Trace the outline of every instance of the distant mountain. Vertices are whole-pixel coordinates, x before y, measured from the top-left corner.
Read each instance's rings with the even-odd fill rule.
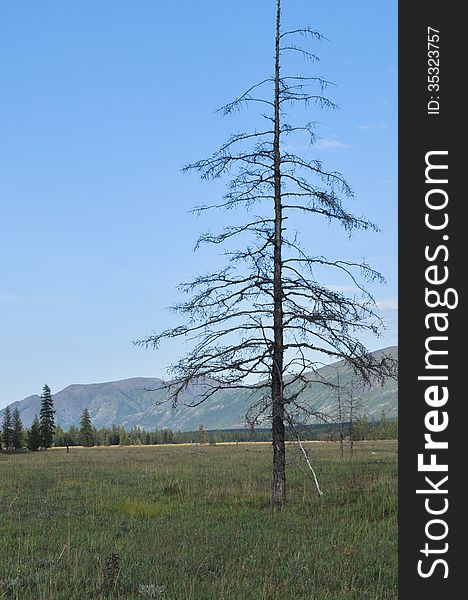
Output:
[[[169,403],[160,403],[166,394],[163,380],[155,378],[132,378],[113,382],[93,384],[73,384],[53,395],[56,412],[56,422],[66,429],[72,425],[78,425],[84,407],[88,408],[93,424],[97,427],[109,427],[114,424],[130,428],[136,426],[152,429],[168,427],[176,431],[196,430],[201,423],[205,429],[224,429],[244,427],[246,410],[259,395],[243,390],[224,390],[215,394],[208,400],[196,407],[186,406],[197,393],[193,387],[185,391],[178,409],[173,409]],[[397,382],[390,380],[382,387],[376,384],[359,392],[358,412],[372,418],[378,419],[383,409],[389,419],[398,415],[397,394]],[[309,386],[302,396],[303,400],[321,412],[330,414],[336,411],[336,392],[328,386],[318,383]],[[321,368],[318,372],[322,380],[335,383],[338,371],[341,385],[349,384],[352,377],[352,369],[340,362]],[[29,427],[35,415],[39,413],[40,396],[33,395],[11,405],[12,409],[18,407],[25,427]],[[375,357],[384,354],[398,358],[398,348],[394,346],[374,352]],[[317,376],[310,375],[312,382]]]

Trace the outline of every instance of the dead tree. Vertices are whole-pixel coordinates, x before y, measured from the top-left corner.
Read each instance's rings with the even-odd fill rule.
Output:
[[[190,298],[173,309],[187,319],[185,324],[141,340],[137,344],[156,347],[166,338],[184,338],[193,342],[193,349],[171,368],[172,383],[170,397],[176,406],[185,388],[196,386],[198,392],[191,405],[200,404],[221,389],[243,388],[252,391],[251,421],[267,417],[271,420],[273,448],[272,504],[280,507],[286,499],[285,425],[297,419],[304,421],[316,415],[315,407],[307,406],[303,393],[308,386],[321,384],[313,374],[325,360],[343,360],[366,380],[371,376],[385,378],[392,369],[387,359],[377,360],[368,353],[358,337],[365,332],[378,333],[382,324],[375,312],[373,298],[365,287],[367,281],[382,281],[381,275],[365,263],[326,257],[318,252],[311,254],[299,243],[297,230],[287,228],[287,219],[295,214],[311,218],[311,224],[320,227],[321,218],[340,225],[349,235],[354,230],[377,230],[366,218],[353,216],[345,207],[344,200],[352,196],[352,190],[341,174],[328,169],[318,160],[310,160],[294,152],[286,146],[288,136],[299,131],[307,133],[312,146],[317,140],[314,123],[295,125],[287,119],[296,105],[307,105],[312,109],[337,108],[324,94],[329,84],[323,77],[283,74],[283,64],[289,54],[300,54],[313,62],[318,60],[316,55],[295,43],[301,37],[313,41],[322,40],[322,34],[308,27],[283,31],[281,25],[281,0],[277,0],[273,75],[250,87],[240,96],[220,109],[221,115],[231,115],[251,105],[261,107],[264,126],[252,131],[232,135],[222,147],[210,157],[185,166],[186,171],[195,171],[206,181],[229,175],[230,179],[225,195],[217,202],[195,208],[197,213],[215,209],[239,210],[244,221],[226,226],[220,233],[204,233],[196,243],[224,244],[226,268],[196,278],[180,287]],[[349,278],[360,293],[348,296],[321,283],[331,269]]]
[[[354,377],[349,383],[345,389],[345,407],[347,414],[349,433],[349,451],[351,459],[355,458],[355,443],[357,440],[357,430],[356,423],[359,418],[359,414],[358,411],[362,408],[361,397],[367,382],[360,381],[358,377]]]
[[[340,377],[339,372],[339,368],[337,368],[336,377],[337,375],[337,385],[336,389],[337,399],[337,413],[339,429],[340,454],[342,460],[344,456],[344,432],[343,411],[341,394]]]

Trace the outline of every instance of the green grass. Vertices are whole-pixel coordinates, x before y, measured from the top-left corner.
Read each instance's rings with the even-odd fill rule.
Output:
[[[336,443],[307,444],[325,496],[319,498],[298,453],[288,450],[289,502],[282,511],[272,511],[269,504],[271,447],[267,445],[174,446],[80,449],[56,449],[40,453],[0,454],[0,599],[41,600],[139,600],[146,598],[189,600],[384,600],[397,598],[396,463],[396,442],[359,443],[356,460],[340,460]]]

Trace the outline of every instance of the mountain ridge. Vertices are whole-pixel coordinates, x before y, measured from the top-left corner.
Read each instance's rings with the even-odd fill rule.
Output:
[[[165,381],[159,378],[133,377],[127,379],[91,384],[70,384],[53,395],[57,424],[66,429],[72,425],[78,426],[83,409],[88,408],[93,424],[97,427],[110,427],[114,424],[125,428],[138,427],[149,429],[169,428],[182,431],[196,430],[201,423],[207,429],[232,429],[245,427],[245,415],[256,395],[244,390],[228,389],[217,392],[208,400],[196,407],[186,406],[195,395],[193,388],[185,390],[180,407],[173,409],[169,403],[163,403]],[[366,415],[371,419],[378,419],[383,409],[389,418],[394,418],[398,415],[397,396],[397,383],[389,379],[383,386],[373,385],[363,390],[360,396],[358,412]],[[336,409],[336,399],[330,387],[325,385],[310,386],[303,394],[304,400],[323,413],[329,414]],[[32,395],[9,405],[11,409],[18,408],[25,427],[29,427],[35,415],[39,414],[40,395]],[[350,367],[339,362],[319,368],[320,376],[327,381],[334,381],[338,369],[342,384],[350,383],[352,374]],[[392,346],[371,353],[375,356],[385,353],[397,359],[398,347]],[[317,379],[310,374],[312,383]]]

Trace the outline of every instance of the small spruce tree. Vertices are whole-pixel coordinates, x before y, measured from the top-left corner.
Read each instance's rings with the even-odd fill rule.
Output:
[[[4,449],[9,450],[12,446],[12,436],[13,432],[12,425],[13,427],[11,410],[9,406],[7,406],[4,411],[2,423],[2,438]]]
[[[197,439],[198,443],[203,444],[207,442],[207,435],[205,430],[203,424],[200,424],[198,428],[197,437]]]
[[[23,448],[23,426],[22,422],[18,408],[13,411],[12,420],[12,447],[17,450]]]
[[[69,441],[70,445],[79,445],[80,443],[80,436],[79,429],[75,426],[71,425],[67,433],[69,437]]]
[[[27,448],[33,451],[37,451],[41,446],[41,428],[39,419],[36,414],[33,421],[30,429],[27,436]]]
[[[120,441],[120,436],[119,429],[113,423],[112,428],[109,437],[109,445],[119,445]]]
[[[89,412],[86,407],[83,411],[80,423],[80,441],[83,446],[89,447],[95,445],[95,437],[93,428]]]
[[[389,435],[389,423],[384,409],[382,409],[380,417],[379,430],[379,439],[388,439]]]
[[[43,392],[41,396],[40,422],[41,446],[44,449],[51,448],[54,439],[55,425],[54,416],[55,412],[50,388],[46,383],[43,388]]]

